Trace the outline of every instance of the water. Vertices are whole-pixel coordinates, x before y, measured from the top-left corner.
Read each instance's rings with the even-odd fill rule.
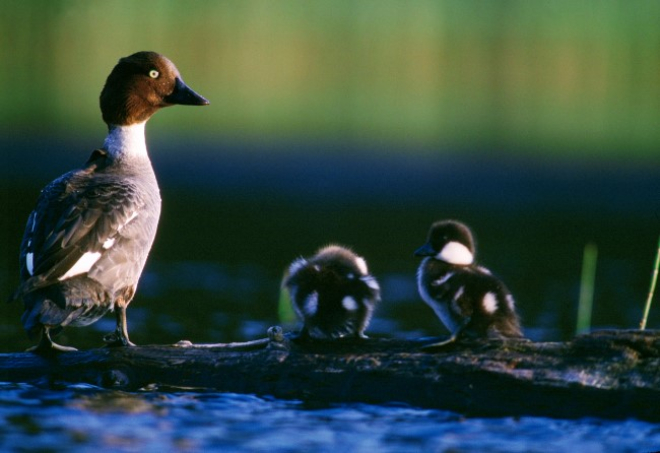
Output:
[[[0,451],[47,451],[70,452],[106,451],[129,452],[165,452],[227,451],[238,452],[335,452],[339,449],[348,452],[487,452],[543,452],[578,451],[582,453],[654,451],[660,449],[660,426],[638,421],[607,421],[592,419],[569,421],[534,417],[486,419],[468,418],[446,411],[417,409],[412,407],[357,404],[310,407],[299,401],[286,401],[256,397],[251,395],[188,393],[146,391],[134,393],[104,390],[88,386],[69,387],[57,390],[47,390],[26,385],[0,384]]]

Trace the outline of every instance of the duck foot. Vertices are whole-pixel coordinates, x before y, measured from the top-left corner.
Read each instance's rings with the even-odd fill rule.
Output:
[[[36,345],[27,349],[26,352],[32,352],[36,354],[43,355],[51,355],[56,353],[67,352],[73,352],[78,350],[74,347],[66,346],[55,343],[52,339],[48,328],[44,328],[39,343]]]
[[[131,347],[136,345],[130,341],[127,337],[121,334],[121,332],[113,332],[108,334],[103,337],[103,341],[106,343],[105,347]]]

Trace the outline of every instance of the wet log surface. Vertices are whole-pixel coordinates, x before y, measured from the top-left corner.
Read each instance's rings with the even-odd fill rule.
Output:
[[[147,388],[173,391],[190,390],[248,393],[323,403],[332,402],[404,403],[420,407],[450,410],[473,416],[506,416],[535,415],[566,418],[590,416],[621,419],[630,417],[660,422],[660,331],[610,331],[582,335],[566,343],[537,343],[526,341],[477,341],[449,346],[434,352],[422,352],[419,347],[430,342],[378,339],[331,342],[299,342],[278,334],[245,346],[226,347],[209,345],[147,346],[113,349],[97,349],[43,357],[30,353],[0,354],[0,380],[7,382],[25,382],[51,386],[76,383],[85,383],[131,391]]]

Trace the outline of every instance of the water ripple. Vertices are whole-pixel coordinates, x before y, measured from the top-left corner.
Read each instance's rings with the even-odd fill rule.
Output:
[[[131,393],[107,390],[85,385],[70,386],[59,390],[45,389],[23,384],[0,384],[0,451],[63,451],[67,452],[100,451],[139,452],[143,453],[168,451],[185,452],[205,451],[334,452],[339,448],[349,452],[471,451],[520,452],[574,451],[593,453],[620,451],[654,451],[660,444],[660,425],[636,421],[608,421],[596,419],[560,420],[536,417],[510,418],[466,418],[451,412],[415,408],[402,405],[374,405],[362,404],[322,405],[235,394],[148,391]]]

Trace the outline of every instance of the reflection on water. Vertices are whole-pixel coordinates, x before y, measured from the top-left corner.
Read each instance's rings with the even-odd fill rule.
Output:
[[[401,406],[378,406],[359,404],[313,407],[297,401],[283,401],[236,394],[149,392],[128,393],[103,390],[87,386],[68,387],[60,390],[46,390],[25,385],[0,384],[0,451],[129,451],[152,452],[175,451],[295,452],[299,451],[336,452],[338,448],[352,452],[453,451],[537,452],[560,451],[594,452],[653,451],[660,445],[660,429],[657,425],[636,421],[609,421],[590,419],[567,421],[533,417],[484,419],[463,417],[446,411],[425,410]]]

